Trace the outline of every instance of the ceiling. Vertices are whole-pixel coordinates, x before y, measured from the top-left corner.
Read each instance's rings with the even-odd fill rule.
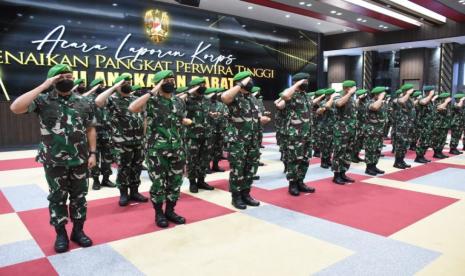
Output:
[[[289,26],[305,30],[322,33],[326,35],[348,32],[359,31],[374,33],[406,29],[414,29],[424,25],[439,25],[444,24],[449,20],[460,22],[465,22],[465,0],[241,0],[201,0],[199,8],[205,10],[249,18],[280,25]],[[157,1],[180,5],[175,0],[159,0]]]

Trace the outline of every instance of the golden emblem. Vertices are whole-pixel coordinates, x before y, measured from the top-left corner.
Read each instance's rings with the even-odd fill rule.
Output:
[[[161,11],[157,9],[152,9],[145,12],[144,20],[144,24],[145,32],[153,43],[159,43],[167,39],[169,32],[169,16],[167,12]]]

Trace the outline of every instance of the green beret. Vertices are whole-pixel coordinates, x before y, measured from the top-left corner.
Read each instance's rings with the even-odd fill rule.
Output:
[[[315,94],[316,96],[320,96],[325,94],[326,89],[320,89],[316,91]]]
[[[310,75],[308,73],[300,72],[292,76],[292,81],[296,82],[297,81],[304,79],[309,79]]]
[[[174,75],[172,71],[170,70],[163,70],[158,72],[157,72],[152,79],[153,83],[157,84],[162,80],[169,77],[174,77]]]
[[[239,81],[248,77],[251,77],[252,76],[252,72],[250,71],[243,71],[238,73],[233,77],[233,81]]]
[[[406,91],[414,88],[413,84],[405,83],[407,84],[405,84],[399,89],[403,90],[401,91],[404,92]]]
[[[441,92],[443,93],[439,94],[438,98],[446,98],[451,96],[452,95],[448,92]]]
[[[47,74],[47,78],[50,78],[63,73],[71,73],[72,71],[70,66],[65,64],[57,64],[50,68]]]
[[[280,93],[279,92],[279,97],[282,97],[284,93],[284,91]]]
[[[139,85],[134,85],[131,87],[132,91],[136,91],[141,89],[142,87]]]
[[[133,78],[132,77],[129,73],[124,73],[122,74],[116,78],[114,82],[115,84],[123,80],[128,81],[129,81]]]
[[[190,88],[186,87],[178,87],[176,90],[176,94],[182,93],[188,90]]]
[[[398,95],[402,93],[403,93],[402,89],[399,89],[395,91],[395,94]]]
[[[412,95],[412,97],[416,98],[417,97],[423,94],[422,93],[422,92],[418,90],[416,90]]]
[[[342,85],[344,87],[351,87],[356,86],[356,82],[352,80],[345,80]]]
[[[424,92],[428,92],[432,90],[435,90],[435,86],[431,85],[427,86],[424,86],[423,89]]]
[[[463,93],[458,93],[454,95],[455,100],[456,99],[459,99],[465,97],[465,94]]]
[[[207,88],[204,93],[204,96],[209,99],[213,97],[216,93],[218,90],[218,88]]]
[[[221,87],[217,89],[217,93],[220,93],[226,91],[226,89],[222,87]]]
[[[366,94],[368,91],[369,90],[364,89],[360,89],[358,90],[354,93],[358,96]]]
[[[251,92],[252,93],[260,92],[261,90],[261,88],[257,86],[253,86],[255,87],[252,87]]]
[[[373,88],[371,92],[371,94],[379,94],[386,91],[386,88],[381,86],[376,86],[378,87]]]
[[[330,89],[326,89],[324,94],[326,95],[330,95],[336,92],[335,89],[329,88]]]
[[[84,83],[84,79],[79,79],[81,78],[77,79],[74,81],[74,85],[78,85],[82,83]]]
[[[206,82],[205,78],[201,77],[197,77],[193,79],[192,79],[189,84],[190,87],[193,87],[201,84]]]
[[[94,87],[94,86],[102,83],[105,81],[101,78],[96,78],[98,79],[94,79],[90,84],[90,87]]]
[[[314,97],[316,93],[317,92],[310,92],[306,94],[310,97]]]

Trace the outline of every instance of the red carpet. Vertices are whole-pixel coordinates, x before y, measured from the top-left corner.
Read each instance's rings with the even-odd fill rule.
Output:
[[[379,177],[400,181],[406,181],[429,174],[434,173],[434,172],[448,168],[457,168],[464,169],[464,166],[450,164],[434,162],[430,162],[430,163],[423,165],[403,170],[381,176]]]
[[[33,168],[42,167],[42,164],[35,161],[35,158],[23,158],[19,159],[1,160],[0,161],[0,171],[12,170],[25,169]]]
[[[2,192],[0,190],[0,214],[5,214],[14,212],[14,210],[11,206],[6,198]]]
[[[114,197],[90,201],[88,204],[88,219],[85,226],[85,231],[93,240],[95,244],[100,244],[160,230],[154,223],[154,211],[151,203],[136,204],[125,207],[118,207],[118,197]],[[55,254],[53,247],[55,233],[53,229],[49,224],[49,213],[47,208],[43,208],[17,213],[43,251],[47,256]],[[191,223],[231,213],[234,212],[225,208],[182,193],[182,197],[177,206],[176,211],[180,214],[186,217],[187,223]],[[68,233],[70,233],[72,228],[72,223],[67,223]],[[72,249],[78,247],[72,242],[70,248]],[[172,228],[175,224],[170,224]]]
[[[333,185],[330,179],[325,179],[307,183],[317,188],[316,194],[302,195],[298,197],[292,197],[287,192],[287,187],[269,191],[258,188],[252,188],[252,195],[262,201],[285,208],[366,231],[385,236],[390,235],[457,201],[456,199],[376,185],[359,182],[368,177],[351,174],[350,176],[358,181],[354,184],[345,186]],[[225,180],[208,182],[221,189],[227,189],[229,183]]]
[[[414,160],[416,157],[416,152],[414,151],[408,150],[406,154],[405,159],[409,159]],[[428,150],[425,154],[425,158],[431,160],[439,160],[432,157],[434,153],[432,150]],[[395,157],[395,153],[393,153],[390,151],[384,151],[383,154],[387,157]],[[394,161],[393,162],[394,164]]]
[[[50,263],[47,258],[38,259],[8,266],[2,267],[0,269],[0,275],[24,275],[45,276],[49,276],[58,275],[58,274]]]

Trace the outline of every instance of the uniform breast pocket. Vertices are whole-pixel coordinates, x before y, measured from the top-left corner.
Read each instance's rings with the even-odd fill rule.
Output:
[[[60,120],[60,114],[58,110],[56,109],[46,109],[41,115],[41,119],[44,125],[50,128],[51,128],[55,127]]]

